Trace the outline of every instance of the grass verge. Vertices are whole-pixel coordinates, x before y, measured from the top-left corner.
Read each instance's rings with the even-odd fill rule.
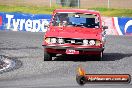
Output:
[[[61,8],[67,8],[69,7],[64,7],[54,6],[50,8],[46,6],[44,7],[29,6],[12,6],[0,5],[0,12],[21,12],[25,13],[40,14],[51,14],[54,9]],[[105,8],[88,8],[90,9],[100,11],[100,13],[104,16],[108,16],[115,17],[113,16],[118,17],[132,17],[132,9],[115,9],[109,8],[111,9]]]

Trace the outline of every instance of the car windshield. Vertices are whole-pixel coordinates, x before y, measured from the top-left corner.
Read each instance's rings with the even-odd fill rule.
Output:
[[[76,13],[56,13],[53,18],[52,25],[53,26],[65,26],[69,27],[72,26],[79,27],[94,28],[99,28],[100,24],[99,20],[99,16],[98,16],[94,14],[90,14]]]

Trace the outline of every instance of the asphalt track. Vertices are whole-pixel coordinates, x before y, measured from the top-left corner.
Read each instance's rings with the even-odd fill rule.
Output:
[[[132,75],[132,36],[107,36],[106,48],[104,52],[104,61],[93,61],[94,57],[85,57],[79,56],[81,57],[73,56],[59,56],[56,58],[54,58],[54,61],[47,62],[47,61],[43,62],[43,49],[42,45],[43,37],[44,33],[40,33],[22,32],[1,31],[0,31],[0,54],[7,56],[11,59],[15,60],[19,62],[19,64],[17,64],[16,68],[4,73],[0,74],[0,88],[78,88],[80,87],[76,82],[75,78],[76,74],[76,70],[78,66],[78,65],[82,65],[83,68],[87,70],[85,71],[90,74],[112,74],[120,74],[118,73],[124,74],[128,74]],[[132,88],[131,82],[130,84],[87,84],[82,87],[84,88]]]

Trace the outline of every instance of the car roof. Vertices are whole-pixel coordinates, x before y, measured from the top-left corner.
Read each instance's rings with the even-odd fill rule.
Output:
[[[53,13],[64,12],[69,12],[82,13],[86,13],[95,14],[99,15],[100,14],[99,11],[92,10],[82,9],[57,9],[53,11],[55,12]]]

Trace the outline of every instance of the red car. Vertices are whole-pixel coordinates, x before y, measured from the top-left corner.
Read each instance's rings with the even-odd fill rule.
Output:
[[[77,9],[56,9],[58,10],[54,10],[50,24],[48,29],[44,36],[44,40],[43,44],[44,48],[44,61],[49,61],[53,59],[51,58],[57,55],[55,54],[62,54],[85,55],[95,55],[97,56],[97,60],[101,60],[103,59],[103,55],[105,40],[105,29],[109,28],[106,26],[102,26],[102,22],[101,17],[99,12],[91,10]]]

